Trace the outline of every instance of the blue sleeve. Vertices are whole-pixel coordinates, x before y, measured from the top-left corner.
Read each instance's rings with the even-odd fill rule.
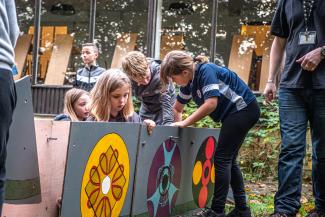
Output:
[[[202,66],[200,70],[201,70],[199,78],[200,89],[202,90],[202,93],[204,97],[204,99],[207,99],[213,97],[219,97],[220,95],[219,88],[220,84],[220,80],[217,77],[216,70],[218,70],[218,69],[208,65],[209,64],[204,64],[206,65]]]
[[[178,95],[177,96],[177,101],[181,103],[181,104],[185,104],[189,103],[189,102],[192,98],[190,84],[189,84],[185,87],[180,87],[180,90]]]
[[[289,34],[289,27],[287,21],[287,17],[285,11],[285,1],[283,0],[279,0],[277,3],[277,5],[275,13],[272,21],[271,28],[271,34],[282,38],[287,38]]]

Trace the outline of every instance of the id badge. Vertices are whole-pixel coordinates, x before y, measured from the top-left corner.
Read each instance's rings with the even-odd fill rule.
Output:
[[[299,43],[297,44],[302,45],[315,44],[316,40],[316,31],[306,31],[304,32],[300,32],[299,35]]]

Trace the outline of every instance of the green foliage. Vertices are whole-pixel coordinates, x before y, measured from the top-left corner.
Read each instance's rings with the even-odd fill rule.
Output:
[[[240,164],[243,170],[246,180],[254,181],[263,179],[270,176],[277,177],[277,159],[280,142],[279,123],[278,106],[277,100],[265,105],[263,96],[258,96],[257,100],[261,110],[261,115],[259,120],[255,127],[251,129],[246,138],[240,152]],[[195,127],[220,128],[222,124],[214,122],[210,117],[206,117],[194,125]],[[187,118],[191,114],[197,110],[197,105],[192,101],[184,107],[183,119]]]
[[[279,150],[280,142],[280,131],[278,107],[277,101],[274,101],[268,104],[264,103],[264,97],[260,96],[257,99],[261,111],[261,115],[259,120],[255,127],[249,131],[248,135],[247,135],[240,153],[240,164],[243,170],[245,178],[252,181],[260,180],[267,177],[277,177],[277,159]]]
[[[193,125],[194,127],[207,128],[220,128],[221,124],[215,122],[208,116],[198,122]],[[187,118],[190,114],[194,113],[197,109],[197,105],[192,101],[189,102],[184,108],[183,116],[183,120]]]

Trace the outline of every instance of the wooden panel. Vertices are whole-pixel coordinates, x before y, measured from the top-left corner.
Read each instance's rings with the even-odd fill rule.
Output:
[[[40,47],[44,48],[43,52],[39,57],[39,77],[43,80],[45,79],[48,68],[49,62],[51,57],[54,39],[56,34],[67,34],[68,30],[67,26],[43,26],[41,27],[40,36]],[[28,67],[26,71],[26,74],[31,74],[32,67],[31,69],[32,61],[32,55],[28,55],[27,61],[28,63]],[[34,33],[34,27],[30,25],[28,32],[29,34],[33,35]]]
[[[32,217],[58,217],[57,200],[61,197],[62,193],[63,181],[66,162],[66,158],[69,135],[70,122],[54,122],[50,120],[35,120],[35,126],[38,157],[40,174],[41,186],[42,202],[38,204],[18,205],[8,204],[4,204],[2,215],[4,217],[13,217],[17,216]]]
[[[184,38],[183,34],[177,35],[170,35],[166,34],[161,36],[161,42],[160,55],[160,59],[162,60],[168,52],[169,52],[173,50],[183,50],[184,48]]]
[[[122,58],[129,52],[135,50],[137,37],[137,33],[125,33],[120,36],[122,37],[117,38],[116,44],[112,61],[111,68],[121,68],[122,64]]]
[[[253,48],[250,46],[244,44],[246,43],[249,38],[245,36],[238,35],[234,35],[233,38],[230,56],[229,61],[228,68],[233,71],[234,71],[247,85],[249,81],[249,77],[251,69],[253,54]],[[244,48],[246,49],[241,49]]]
[[[67,34],[68,33],[68,29],[67,26],[56,26],[55,29],[55,35],[60,34]]]
[[[262,64],[260,76],[259,89],[260,92],[263,92],[265,88],[268,77],[269,69],[270,53],[272,44],[274,37],[270,37],[266,39],[263,47],[263,51]]]
[[[266,40],[270,33],[270,26],[262,25],[243,25],[241,31],[241,35],[247,36],[251,36],[255,37],[255,41],[256,47],[255,51],[257,56],[262,56],[263,54],[264,44]]]
[[[54,35],[55,29],[54,31],[54,26],[42,26],[41,31],[41,37],[40,46],[44,49],[45,49],[41,55],[40,54],[39,64],[40,78],[43,79],[46,77],[46,74],[50,58],[52,53],[52,48],[54,39]]]
[[[56,35],[55,37],[55,41],[53,49],[48,68],[47,73],[45,80],[45,84],[50,85],[63,85],[65,76],[65,73],[67,69],[71,53],[73,41],[73,37],[69,35]]]
[[[15,49],[15,62],[17,67],[18,73],[18,74],[14,76],[15,81],[16,80],[20,78],[21,78],[22,74],[26,61],[28,53],[31,43],[32,39],[32,35],[26,34],[24,34],[18,38],[17,43]]]

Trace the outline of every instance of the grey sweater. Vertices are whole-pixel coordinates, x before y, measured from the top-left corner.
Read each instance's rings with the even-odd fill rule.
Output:
[[[160,78],[160,60],[155,60],[149,59],[149,66],[151,74],[151,79],[148,85],[142,85],[138,86],[136,82],[132,81],[133,94],[141,103],[139,114],[142,121],[146,119],[150,119],[154,121],[158,125],[168,125],[174,122],[173,110],[173,106],[176,100],[176,96],[175,89],[172,82],[165,86],[162,85]]]
[[[16,12],[15,1],[13,0],[0,0],[0,68],[4,69],[11,70],[13,65],[15,64],[14,55],[14,49],[17,39],[19,35],[19,30],[17,22],[17,17]]]

